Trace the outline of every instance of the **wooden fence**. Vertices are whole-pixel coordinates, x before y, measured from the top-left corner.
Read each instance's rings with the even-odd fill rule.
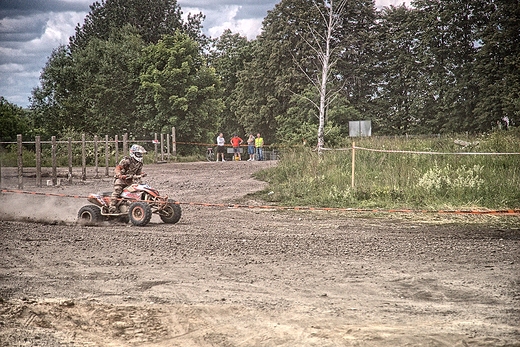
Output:
[[[115,155],[115,162],[119,162],[119,146],[122,145],[122,156],[127,155],[129,147],[128,134],[122,135],[122,141],[116,134],[113,140],[109,139],[108,135],[101,141],[96,134],[93,140],[87,141],[84,133],[81,141],[74,141],[69,138],[65,141],[58,141],[55,136],[51,136],[51,141],[41,141],[40,136],[36,136],[34,141],[23,141],[22,135],[17,135],[17,166],[18,188],[23,190],[23,172],[24,168],[23,159],[23,144],[33,144],[35,148],[36,186],[42,187],[42,144],[51,144],[51,181],[53,186],[58,185],[57,160],[57,149],[59,144],[66,144],[68,153],[68,171],[67,180],[72,184],[73,176],[73,156],[72,148],[73,144],[81,144],[81,153],[82,161],[81,180],[86,180],[87,165],[87,154],[86,152],[87,144],[93,144],[94,156],[94,178],[100,178],[100,158],[99,151],[100,147],[104,146],[104,176],[108,178],[111,174],[109,167],[110,157],[110,145],[113,144]],[[142,144],[145,143],[152,143],[154,147],[154,162],[157,163],[167,161],[172,157],[177,156],[176,143],[175,128],[172,128],[172,134],[155,134],[154,140],[132,140],[132,143]],[[8,144],[11,142],[2,142],[2,144]],[[0,180],[1,178],[1,164],[0,166]]]

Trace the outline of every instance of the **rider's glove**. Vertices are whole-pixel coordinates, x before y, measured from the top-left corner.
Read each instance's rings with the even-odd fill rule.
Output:
[[[148,175],[145,173],[141,173],[141,177],[145,177]]]
[[[128,177],[125,175],[120,175],[119,178],[123,180],[124,180]]]

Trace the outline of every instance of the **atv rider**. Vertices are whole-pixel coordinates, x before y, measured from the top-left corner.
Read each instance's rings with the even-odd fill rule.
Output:
[[[114,180],[114,190],[112,194],[109,209],[109,213],[117,213],[117,202],[124,188],[132,184],[133,182],[134,175],[141,175],[141,177],[145,177],[146,173],[142,173],[143,162],[143,156],[147,151],[140,145],[133,144],[129,151],[131,157],[124,157],[115,168]]]

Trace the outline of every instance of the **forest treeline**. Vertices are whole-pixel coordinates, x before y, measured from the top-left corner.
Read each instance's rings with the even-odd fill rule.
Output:
[[[330,1],[306,0],[281,0],[264,18],[261,34],[252,40],[227,30],[218,38],[208,38],[202,32],[204,16],[201,12],[183,19],[181,8],[175,0],[105,0],[93,4],[82,25],[78,25],[68,44],[54,49],[41,73],[39,85],[33,89],[29,109],[23,109],[1,98],[0,139],[7,141],[14,139],[17,133],[45,138],[54,135],[77,133],[116,135],[128,132],[130,138],[148,138],[154,133],[169,133],[175,126],[178,141],[213,142],[217,132],[244,134],[250,132],[261,132],[267,143],[316,143],[318,122],[316,105],[321,98],[313,82],[321,73],[315,42],[318,34],[327,30],[322,10]],[[514,126],[520,122],[520,2],[507,0],[414,0],[411,5],[376,9],[373,0],[349,0],[337,15],[342,20],[332,33],[331,48],[335,59],[327,78],[328,99],[325,128],[325,141],[328,146],[338,145],[348,134],[348,122],[354,120],[372,120],[373,134],[387,135],[449,133],[458,132],[481,133],[500,126]]]

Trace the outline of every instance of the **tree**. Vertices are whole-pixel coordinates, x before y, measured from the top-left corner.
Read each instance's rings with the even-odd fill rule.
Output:
[[[475,130],[485,131],[497,125],[497,122],[506,122],[520,124],[520,20],[520,2],[503,0],[495,1],[487,0],[485,10],[485,15],[479,28],[479,48],[476,57],[476,65],[474,75],[479,89],[479,93],[474,112],[476,120]]]
[[[252,45],[246,38],[238,34],[234,34],[228,29],[223,32],[221,36],[217,39],[209,56],[210,66],[214,67],[216,72],[222,83],[222,96],[225,106],[216,128],[215,132],[223,132],[227,134],[236,133],[243,134],[245,130],[243,125],[239,123],[233,111],[232,100],[232,95],[236,88],[238,81],[239,72],[243,70],[246,63],[250,62],[253,58]],[[254,130],[248,128],[247,131]],[[216,136],[216,133],[212,135]]]
[[[348,120],[360,120],[362,110],[365,117],[370,118],[368,111],[368,101],[374,93],[374,37],[375,10],[372,1],[341,1],[336,2],[330,1],[323,1],[313,2],[319,19],[313,26],[308,25],[309,36],[302,35],[306,43],[310,47],[309,56],[306,60],[307,65],[301,69],[315,90],[316,97],[309,100],[317,112],[317,147],[320,154],[325,142],[325,134],[330,138],[326,141],[331,144],[348,133]],[[326,132],[325,127],[328,122],[332,123]],[[338,131],[330,130],[337,127]]]
[[[141,64],[142,70],[137,100],[137,111],[139,119],[147,131],[154,132],[167,132],[175,125],[179,141],[198,141],[207,140],[209,131],[215,128],[216,122],[223,108],[223,104],[220,98],[221,92],[220,82],[213,68],[208,67],[204,58],[200,53],[198,44],[185,34],[178,32],[174,36],[166,35],[157,44],[149,46],[145,49]]]
[[[319,14],[314,6],[312,0],[282,0],[267,16],[264,20],[262,33],[252,45],[253,55],[253,60],[245,65],[244,70],[239,73],[239,80],[233,95],[233,109],[239,122],[247,129],[253,129],[262,133],[267,143],[277,141],[277,133],[280,128],[278,121],[287,119],[287,110],[293,95],[301,93],[307,86],[309,82],[301,72],[296,61],[302,66],[311,68],[309,48],[302,36],[309,36],[308,25],[316,25],[315,19]]]
[[[230,107],[233,111],[238,123],[246,130],[250,132],[261,132],[266,143],[272,142],[276,137],[277,126],[276,121],[276,115],[284,112],[280,109],[281,103],[273,96],[276,92],[275,83],[276,78],[272,66],[267,64],[267,58],[268,54],[259,41],[253,42],[253,60],[245,65],[245,69],[238,73],[238,83],[232,93]],[[273,76],[271,79],[266,76]]]
[[[83,26],[76,27],[76,35],[70,39],[70,45],[59,47],[53,52],[41,74],[40,85],[33,92],[31,107],[34,112],[36,126],[43,131],[55,133],[65,129],[91,133],[103,132],[112,135],[123,132],[129,132],[136,135],[145,134],[144,119],[138,118],[146,108],[153,109],[155,106],[153,98],[150,105],[140,104],[138,110],[136,97],[141,86],[140,75],[146,67],[141,64],[144,46],[157,44],[162,35],[183,31],[189,36],[203,41],[200,26],[201,16],[191,16],[185,24],[182,20],[180,9],[175,0],[151,0],[146,2],[131,0],[107,0],[93,4]],[[198,44],[199,56],[203,49]]]
[[[59,131],[68,127],[74,127],[76,121],[82,119],[81,114],[76,112],[72,99],[76,92],[77,88],[77,77],[74,68],[73,59],[67,46],[60,46],[53,50],[50,57],[40,75],[40,85],[32,90],[31,105],[35,126],[41,136],[49,136],[53,132]]]
[[[422,94],[418,96],[418,101],[425,106],[418,110],[413,110],[419,114],[415,117],[423,121],[422,128],[434,133],[461,131],[472,131],[475,126],[472,110],[478,97],[476,85],[474,81],[474,66],[476,49],[475,44],[477,40],[477,27],[483,8],[483,2],[479,0],[469,2],[461,0],[449,0],[438,2],[419,0],[414,2],[414,13],[418,44],[416,58],[422,65],[422,72],[417,82]]]
[[[372,2],[363,0],[352,1],[342,8],[337,18],[338,22],[330,37],[330,45],[338,55],[333,57],[334,65],[329,61],[328,72],[324,75],[326,84],[322,84],[323,56],[315,53],[323,47],[322,52],[326,53],[326,46],[317,46],[316,39],[323,45],[327,41],[318,37],[327,38],[327,22],[323,19],[329,9],[325,2],[312,0],[282,0],[264,19],[262,33],[253,44],[253,59],[239,75],[239,81],[233,97],[233,105],[236,114],[242,124],[260,130],[269,143],[284,138],[303,138],[304,134],[292,136],[288,133],[293,124],[308,124],[319,127],[320,89],[331,91],[324,94],[329,103],[334,100],[334,95],[344,110],[357,106],[349,102],[350,96],[355,96],[359,105],[366,107],[368,95],[372,94],[367,87],[361,92],[352,92],[359,89],[360,80],[366,79],[366,83],[363,87],[370,86],[370,71],[368,55],[371,37],[369,33],[375,16]],[[336,120],[342,123],[348,123],[348,118],[357,112],[336,112]],[[307,109],[302,109],[304,105],[299,98],[313,97],[312,102],[308,101]],[[326,102],[322,106],[323,121],[328,122]],[[308,89],[312,84],[316,89],[316,93]],[[311,113],[315,115],[312,119],[307,119]],[[369,38],[364,46],[360,43]],[[348,58],[349,63],[342,62]],[[308,127],[301,130],[307,132]],[[341,119],[340,114],[346,117]]]
[[[286,58],[279,54],[275,45],[281,45],[285,43],[280,39],[272,37],[282,32],[275,30],[270,31],[266,26],[266,22],[273,16],[270,12],[264,21],[264,31],[252,44],[252,55],[253,59],[245,64],[244,69],[238,73],[238,81],[232,95],[231,107],[240,125],[250,132],[260,132],[267,144],[274,141],[277,128],[275,116],[283,112],[283,110],[279,109],[280,105],[274,95],[277,93],[276,88],[276,81],[282,78],[281,68],[287,67]],[[282,6],[285,1],[283,1],[275,7],[275,11]]]
[[[94,38],[87,43],[85,47],[71,52],[65,47],[61,47],[53,52],[41,76],[41,86],[33,90],[32,106],[35,116],[35,125],[42,129],[46,128],[56,133],[66,128],[87,133],[95,133],[101,130],[107,134],[113,135],[118,133],[142,129],[135,119],[135,106],[134,99],[139,87],[140,66],[138,64],[144,44],[133,27],[127,26],[120,29],[115,29],[106,41]]]
[[[181,9],[176,0],[102,0],[100,4],[97,0],[90,7],[91,11],[87,15],[82,26],[77,25],[75,35],[71,37],[69,45],[72,51],[83,48],[94,38],[106,40],[115,29],[120,29],[127,25],[135,27],[145,43],[157,43],[164,34],[173,34],[178,30],[188,33],[194,39],[205,42],[206,38],[201,32],[201,22],[205,17],[201,14],[188,16],[187,22],[183,22]]]
[[[319,100],[318,89],[313,85],[309,85],[306,90],[299,94],[294,94],[290,101],[290,106],[285,114],[278,117],[277,121],[279,125],[277,132],[277,139],[283,143],[295,145],[302,144],[306,144],[317,147],[317,136],[319,123],[316,121],[318,118],[318,107],[309,107],[309,100]],[[348,120],[362,119],[360,113],[353,107],[348,102],[345,98],[338,97],[329,99],[326,115],[326,121],[323,127],[323,132],[327,140],[326,144],[330,146],[342,145],[342,139],[348,132]]]
[[[141,58],[145,44],[132,26],[128,25],[120,29],[115,29],[107,40],[93,38],[83,49],[72,52],[78,88],[74,95],[75,99],[74,104],[84,117],[77,119],[74,125],[77,130],[89,133],[102,129],[107,134],[127,133],[138,136],[144,135],[142,125],[136,117],[136,106],[135,97],[140,86]]]
[[[461,131],[471,131],[475,129],[475,121],[473,111],[478,95],[474,73],[478,23],[482,13],[482,1],[467,2],[459,0],[435,1],[418,0],[413,2],[413,8],[409,9],[403,6],[386,8],[381,13],[379,24],[379,52],[377,69],[380,77],[374,99],[378,112],[377,122],[378,130],[388,134],[426,133],[441,133]]]
[[[10,142],[16,140],[18,134],[27,135],[29,132],[31,123],[27,112],[20,107],[7,101],[4,97],[0,97],[0,141]]]
[[[416,86],[421,72],[421,62],[417,59],[416,20],[413,13],[404,6],[392,7],[383,9],[378,22],[378,50],[378,62],[374,71],[378,78],[376,91],[372,102],[378,106],[374,107],[376,126],[383,134],[404,134],[409,133],[416,123],[422,120],[414,119],[412,110],[416,94],[420,92]]]
[[[307,73],[303,67],[302,70],[310,81],[316,88],[319,94],[319,102],[316,106],[320,115],[318,116],[319,122],[317,133],[317,149],[319,154],[321,154],[324,146],[324,129],[327,109],[333,99],[337,97],[338,91],[329,92],[327,88],[330,82],[332,75],[333,68],[337,61],[337,56],[334,52],[334,36],[335,32],[342,23],[343,18],[341,13],[346,4],[346,0],[340,0],[335,8],[333,0],[325,0],[323,10],[320,5],[315,4],[316,9],[318,10],[325,25],[325,32],[318,31],[309,25],[309,29],[313,40],[307,42],[315,54],[319,62],[316,79]]]

